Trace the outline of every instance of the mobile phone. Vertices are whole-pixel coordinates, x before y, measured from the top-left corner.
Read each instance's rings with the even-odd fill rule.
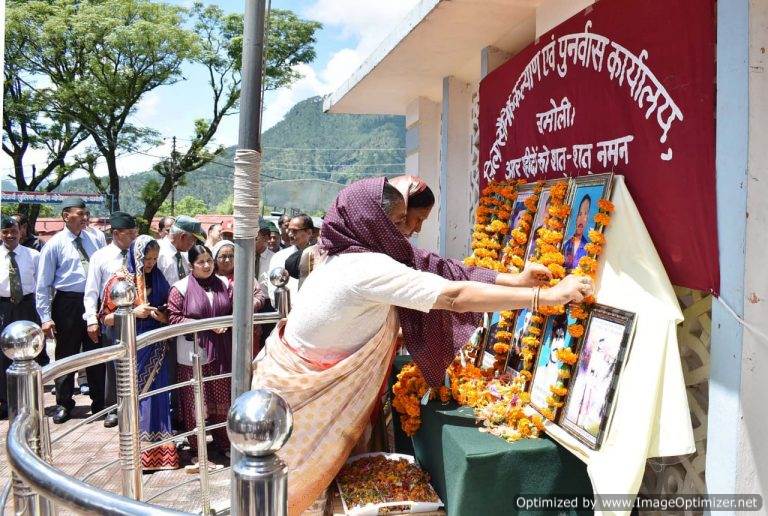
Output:
[[[168,305],[167,304],[163,304],[156,308],[157,311],[161,311],[163,312],[167,311],[168,307]]]

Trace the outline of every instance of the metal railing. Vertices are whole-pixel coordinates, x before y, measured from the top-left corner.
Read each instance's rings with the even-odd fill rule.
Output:
[[[203,387],[205,382],[231,377],[230,373],[203,378],[200,356],[193,354],[193,379],[139,394],[137,385],[136,352],[141,348],[186,334],[233,326],[232,315],[167,326],[137,336],[132,308],[135,293],[130,283],[122,280],[113,287],[112,298],[119,307],[115,313],[115,344],[56,361],[42,369],[34,360],[44,346],[43,333],[37,325],[28,321],[18,321],[7,326],[0,337],[3,351],[14,363],[8,370],[9,429],[6,446],[13,477],[0,498],[2,508],[12,491],[16,515],[55,515],[54,502],[79,513],[94,514],[186,514],[147,503],[174,489],[195,481],[201,482],[202,514],[210,514],[209,476],[206,448],[206,432],[226,426],[232,445],[243,455],[237,463],[216,473],[229,470],[232,478],[231,514],[285,514],[287,502],[287,470],[276,454],[289,437],[292,429],[292,414],[286,402],[277,394],[268,390],[248,391],[234,400],[225,423],[206,426]],[[72,427],[51,437],[47,418],[43,410],[43,384],[51,380],[85,367],[116,360],[117,378],[117,403],[77,423]],[[52,444],[116,408],[118,415],[119,457],[91,472],[82,479],[73,478],[53,466]],[[194,389],[196,428],[141,448],[139,440],[139,400],[186,386]],[[196,436],[198,443],[199,476],[165,490],[143,501],[141,456],[142,452],[189,436]],[[290,308],[283,274],[273,270],[272,281],[277,287],[280,312],[254,314],[253,325],[278,322]],[[85,483],[87,479],[118,462],[121,467],[122,496]]]

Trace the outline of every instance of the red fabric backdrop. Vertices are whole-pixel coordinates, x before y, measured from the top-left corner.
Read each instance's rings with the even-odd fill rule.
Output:
[[[612,0],[599,2],[561,24],[487,76],[480,84],[480,167],[481,185],[492,179],[521,178],[533,180],[611,171],[623,174],[673,283],[702,290],[719,291],[719,271],[716,222],[715,165],[715,8],[712,0],[672,0],[651,2],[643,0]]]

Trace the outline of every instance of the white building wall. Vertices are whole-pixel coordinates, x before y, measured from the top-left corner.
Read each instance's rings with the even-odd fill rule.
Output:
[[[559,25],[572,16],[589,6],[593,4],[596,0],[546,0],[536,9],[536,38]]]
[[[768,59],[765,52],[768,47],[768,3],[763,0],[750,0],[749,5],[749,148],[748,157],[746,231],[746,265],[744,279],[744,319],[764,335],[768,335],[768,269],[765,264],[768,253],[768,241],[765,237],[768,229],[768,133],[764,130],[768,115]],[[744,329],[741,362],[741,387],[740,392],[742,417],[733,422],[739,424],[739,443],[737,454],[736,493],[768,493],[768,443],[765,438],[768,427],[768,403],[766,399],[768,371],[768,342],[749,329]],[[721,267],[729,266],[721,262]]]
[[[419,97],[410,102],[406,109],[406,174],[420,176],[432,189],[438,200],[440,185],[439,180],[440,108],[439,104],[423,97]],[[414,242],[417,246],[434,252],[438,252],[439,230],[438,214],[439,206],[435,206],[431,215],[423,225],[420,234],[416,236]]]

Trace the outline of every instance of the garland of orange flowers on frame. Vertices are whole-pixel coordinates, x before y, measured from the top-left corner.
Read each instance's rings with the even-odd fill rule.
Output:
[[[564,257],[560,250],[563,237],[564,221],[571,208],[564,202],[568,189],[569,181],[563,181],[555,184],[550,188],[550,203],[544,226],[538,230],[535,255],[531,261],[547,266],[554,276],[549,285],[554,286],[565,276]],[[523,367],[520,373],[526,381],[530,381],[532,377],[533,361],[537,349],[540,345],[544,322],[546,316],[564,313],[564,306],[560,305],[553,306],[540,306],[538,311],[532,314],[526,334],[521,340],[522,346]]]
[[[501,261],[502,240],[504,236],[509,233],[509,219],[516,196],[516,183],[501,182],[497,183],[493,182],[484,188],[481,195],[476,213],[476,219],[471,241],[472,255],[464,259],[464,263],[469,266],[477,266],[501,272],[507,272]]]
[[[585,332],[584,322],[588,318],[595,301],[594,296],[590,296],[581,303],[571,303],[568,307],[568,316],[578,322],[568,326],[568,333],[572,337],[571,346],[557,350],[556,355],[559,362],[558,378],[553,385],[549,386],[550,395],[547,399],[547,407],[541,411],[543,416],[550,420],[554,420],[557,410],[563,407],[568,390],[568,381],[572,375],[571,371],[578,359],[578,355],[572,349],[578,349]],[[595,280],[598,266],[598,259],[603,250],[606,241],[604,231],[611,221],[611,214],[614,210],[614,205],[606,199],[602,199],[597,202],[599,210],[595,217],[595,228],[588,232],[589,243],[585,245],[586,255],[579,260],[578,266],[573,273],[582,276],[588,276]]]

